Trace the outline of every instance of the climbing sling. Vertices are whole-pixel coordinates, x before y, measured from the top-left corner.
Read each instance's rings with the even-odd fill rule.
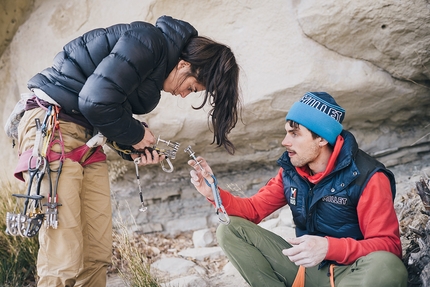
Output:
[[[305,287],[305,273],[306,269],[304,266],[300,265],[298,270],[294,281],[292,285],[292,287]],[[330,264],[329,268],[330,284],[331,287],[335,287],[334,280],[334,268],[335,264]]]

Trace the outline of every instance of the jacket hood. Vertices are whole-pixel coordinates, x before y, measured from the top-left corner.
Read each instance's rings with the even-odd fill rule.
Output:
[[[156,23],[156,27],[161,30],[166,40],[167,46],[167,57],[166,78],[168,75],[179,61],[180,56],[181,52],[188,42],[189,39],[198,35],[197,31],[192,25],[187,22],[180,20],[175,19],[169,16],[162,16],[157,19]]]

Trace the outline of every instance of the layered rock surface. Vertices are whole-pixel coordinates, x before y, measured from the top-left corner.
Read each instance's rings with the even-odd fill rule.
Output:
[[[2,102],[0,123],[4,124],[10,112],[22,93],[27,92],[26,83],[34,74],[51,65],[54,57],[65,43],[91,29],[140,20],[154,23],[159,16],[166,14],[192,23],[201,34],[229,45],[234,52],[241,67],[241,84],[243,100],[243,118],[230,135],[237,148],[236,154],[232,156],[210,144],[213,139],[207,124],[207,109],[196,111],[191,106],[198,106],[202,99],[198,94],[191,94],[185,100],[163,93],[159,106],[152,113],[139,117],[147,122],[156,135],[182,144],[174,163],[175,171],[171,174],[164,173],[158,166],[140,169],[146,202],[150,205],[147,214],[139,214],[137,190],[133,164],[122,161],[114,152],[109,152],[109,159],[113,193],[117,203],[116,215],[131,211],[138,224],[136,231],[150,232],[159,231],[170,233],[206,228],[213,223],[213,213],[188,182],[188,155],[181,150],[191,144],[195,153],[208,159],[216,175],[220,175],[229,189],[241,195],[255,192],[276,170],[275,160],[284,152],[281,143],[284,133],[284,117],[291,105],[307,91],[328,91],[347,111],[344,126],[353,132],[362,148],[390,166],[421,160],[428,163],[430,143],[430,56],[428,48],[430,43],[430,7],[427,1],[404,2],[379,0],[349,1],[263,1],[259,0],[241,1],[214,0],[208,1],[165,1],[133,0],[120,2],[111,0],[73,0],[67,1],[45,0],[24,1],[6,0],[0,8],[3,13],[0,19],[0,96]],[[17,160],[17,151],[7,137],[0,137],[2,163],[0,170],[1,178],[16,183],[11,174]],[[243,178],[234,177],[243,172]]]
[[[241,84],[244,104],[243,119],[231,133],[231,138],[237,146],[237,153],[231,157],[223,150],[210,145],[212,137],[208,130],[206,114],[208,110],[195,111],[190,107],[202,101],[198,94],[192,94],[184,100],[163,93],[160,105],[153,112],[142,117],[157,135],[188,145],[192,145],[196,153],[203,155],[214,165],[243,168],[252,163],[269,163],[278,157],[282,149],[280,145],[283,135],[283,119],[289,108],[307,90],[323,90],[332,94],[347,111],[344,127],[353,131],[363,149],[371,153],[385,152],[407,147],[405,159],[418,153],[409,146],[424,145],[419,152],[428,152],[430,112],[429,71],[430,63],[428,49],[430,38],[429,4],[425,1],[406,3],[390,1],[295,1],[180,1],[132,1],[123,2],[95,0],[74,0],[66,2],[51,0],[18,1],[6,0],[4,7],[5,17],[2,17],[0,39],[5,47],[0,59],[0,96],[3,100],[1,123],[4,123],[21,92],[27,92],[26,83],[31,76],[52,64],[52,59],[65,43],[91,29],[123,22],[142,20],[154,23],[159,16],[165,14],[188,21],[198,29],[199,33],[229,45],[235,53],[241,68]],[[16,150],[12,149],[10,140],[2,136],[3,172],[9,176],[16,161]],[[175,169],[180,170],[186,167],[187,155],[179,153]],[[111,160],[119,160],[114,155]]]

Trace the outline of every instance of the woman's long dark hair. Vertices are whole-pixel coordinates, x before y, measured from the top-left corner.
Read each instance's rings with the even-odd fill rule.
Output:
[[[218,147],[223,146],[230,154],[234,154],[235,150],[233,143],[226,137],[235,126],[240,116],[241,108],[241,102],[239,92],[239,66],[237,65],[235,57],[230,48],[205,37],[198,36],[190,39],[183,51],[180,58],[191,64],[191,75],[195,77],[199,83],[205,86],[205,95],[202,104],[194,109],[201,109],[209,101],[212,108],[209,113],[208,118],[212,117],[212,124],[214,131],[214,137],[212,143],[216,142]]]

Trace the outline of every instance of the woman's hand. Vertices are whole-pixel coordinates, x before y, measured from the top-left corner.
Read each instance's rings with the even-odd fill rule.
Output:
[[[149,128],[144,126],[145,131],[144,136],[144,138],[138,143],[134,145],[132,145],[133,148],[137,150],[143,150],[147,147],[152,147],[156,142],[156,140],[152,132]]]
[[[138,159],[137,162],[139,166],[141,166],[160,163],[161,161],[165,159],[165,155],[160,155],[155,149],[145,148],[141,153],[137,154],[131,154],[132,159],[136,162],[136,159]]]
[[[210,200],[214,200],[212,191],[211,187],[206,184],[205,179],[210,183],[213,183],[213,179],[211,176],[213,173],[210,167],[207,163],[205,159],[199,156],[197,159],[200,164],[197,164],[195,160],[189,160],[187,163],[195,169],[190,171],[191,178],[191,182],[200,193],[204,196]]]
[[[144,138],[138,143],[132,146],[136,150],[141,152],[137,154],[131,154],[132,159],[135,160],[138,158],[140,158],[138,161],[138,165],[141,166],[152,164],[156,164],[160,162],[165,159],[165,155],[159,155],[157,151],[152,148],[156,141],[154,136],[152,132],[148,127],[144,126],[145,131]]]

